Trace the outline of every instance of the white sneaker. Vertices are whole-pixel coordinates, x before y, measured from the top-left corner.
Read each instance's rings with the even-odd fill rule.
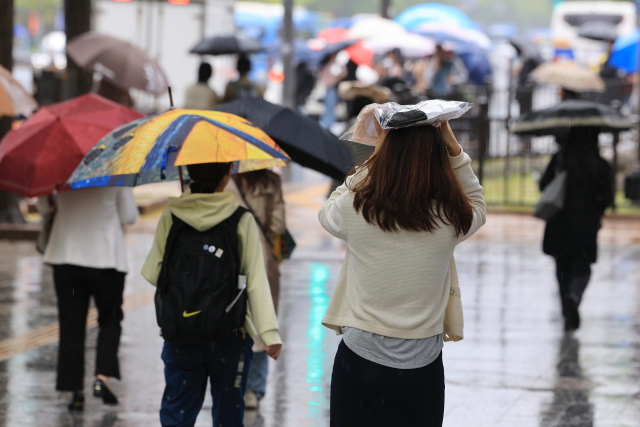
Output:
[[[245,403],[245,408],[248,410],[254,410],[258,409],[259,405],[259,401],[256,396],[251,390],[247,390],[244,397]]]

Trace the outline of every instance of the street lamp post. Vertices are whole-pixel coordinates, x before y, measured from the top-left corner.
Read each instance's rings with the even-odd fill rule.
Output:
[[[283,82],[283,97],[282,102],[284,106],[291,108],[295,108],[295,71],[293,61],[293,48],[294,37],[293,14],[293,0],[284,0],[283,28],[281,54],[283,66],[284,81]]]
[[[390,19],[389,13],[391,6],[391,0],[381,0],[381,6],[380,15],[384,18]]]

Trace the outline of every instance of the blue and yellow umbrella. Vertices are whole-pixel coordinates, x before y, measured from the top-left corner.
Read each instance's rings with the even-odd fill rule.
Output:
[[[103,138],[85,157],[68,181],[72,189],[108,186],[134,186],[168,180],[180,180],[181,166],[192,164],[234,162],[233,172],[238,173],[278,166],[287,166],[290,158],[268,135],[245,119],[231,114],[212,111],[176,109],[140,119],[120,127]]]

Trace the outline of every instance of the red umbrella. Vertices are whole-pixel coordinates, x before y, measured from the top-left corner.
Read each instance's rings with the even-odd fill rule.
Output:
[[[371,66],[375,54],[373,50],[366,45],[363,41],[359,41],[346,49],[349,54],[352,61],[359,65],[364,65]]]
[[[68,179],[87,153],[94,147],[97,142],[117,127],[143,117],[140,113],[127,108],[94,94],[88,94],[71,100],[43,107],[21,125],[18,129],[10,131],[0,143],[0,188],[28,197],[42,196],[64,188]]]
[[[327,43],[335,43],[344,41],[349,38],[349,33],[347,29],[339,28],[328,28],[321,30],[317,33],[316,37],[323,40]]]

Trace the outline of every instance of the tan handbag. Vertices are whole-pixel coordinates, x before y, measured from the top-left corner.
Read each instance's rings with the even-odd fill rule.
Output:
[[[463,310],[459,285],[456,264],[453,256],[450,261],[450,267],[448,277],[450,285],[449,298],[445,312],[443,336],[444,341],[461,341],[464,337],[463,331],[464,325]]]

